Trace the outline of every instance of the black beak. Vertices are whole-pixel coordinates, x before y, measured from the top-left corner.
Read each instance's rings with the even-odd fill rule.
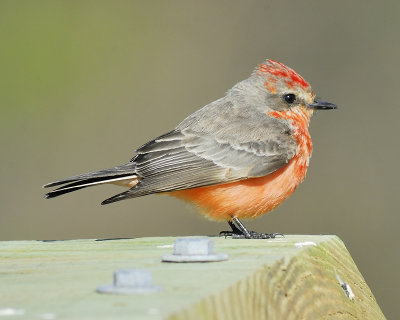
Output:
[[[317,99],[312,104],[308,105],[308,108],[318,110],[326,110],[335,109],[339,108],[335,104],[324,101]]]

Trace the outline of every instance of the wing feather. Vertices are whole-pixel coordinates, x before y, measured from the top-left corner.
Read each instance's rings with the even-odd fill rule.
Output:
[[[141,179],[137,185],[128,191],[109,199],[105,203],[113,202],[127,198],[141,196],[154,193],[159,193],[231,182],[247,178],[264,176],[276,170],[284,165],[294,156],[297,145],[288,133],[289,129],[286,124],[269,119],[269,124],[265,128],[265,140],[257,139],[253,141],[242,136],[238,139],[237,131],[221,130],[216,134],[194,131],[190,128],[176,129],[147,143],[137,150],[137,156],[131,160],[136,164],[136,172]]]

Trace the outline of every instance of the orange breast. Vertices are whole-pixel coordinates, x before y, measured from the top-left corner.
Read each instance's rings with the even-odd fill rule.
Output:
[[[200,211],[212,219],[221,220],[229,220],[233,216],[240,218],[254,218],[270,211],[283,202],[286,198],[292,194],[300,182],[304,179],[307,168],[304,162],[297,155],[285,166],[266,176],[257,178],[251,178],[231,183],[213,186],[189,189],[168,193],[171,195],[193,203],[199,207]]]
[[[203,213],[212,219],[219,220],[229,220],[233,216],[240,218],[254,218],[270,211],[282,203],[287,197],[291,195],[304,178],[306,174],[308,165],[312,150],[311,138],[308,131],[308,125],[309,115],[302,112],[298,114],[289,114],[290,117],[297,117],[291,122],[294,128],[293,134],[298,143],[298,149],[295,155],[287,165],[268,175],[256,178],[251,178],[231,183],[184,190],[171,192],[170,195],[177,197],[195,204],[200,210]],[[272,115],[283,117],[282,113]]]

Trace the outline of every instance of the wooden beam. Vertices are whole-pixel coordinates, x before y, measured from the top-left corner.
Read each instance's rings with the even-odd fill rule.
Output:
[[[369,319],[374,320],[385,319],[374,297],[341,240],[334,236],[287,235],[283,238],[268,240],[253,240],[214,238],[216,252],[229,254],[229,260],[209,263],[161,263],[162,255],[172,253],[173,237],[128,239],[102,241],[88,240],[77,240],[46,242],[38,241],[0,241],[0,314],[18,314],[18,319],[214,319]],[[100,294],[95,291],[98,286],[111,283],[114,270],[132,268],[146,269],[152,272],[154,285],[164,287],[163,291],[145,294],[119,295]]]

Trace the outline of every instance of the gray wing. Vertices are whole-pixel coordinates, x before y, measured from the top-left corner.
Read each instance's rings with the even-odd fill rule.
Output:
[[[217,118],[213,119],[213,114],[205,112],[208,116],[196,115],[195,122],[189,117],[174,130],[149,142],[137,150],[137,156],[132,159],[136,166],[136,172],[140,178],[140,182],[134,187],[126,192],[109,199],[105,203],[113,202],[127,198],[142,196],[148,194],[165,192],[232,182],[247,178],[264,176],[287,164],[296,152],[297,144],[290,134],[290,129],[287,124],[275,118],[271,118],[264,114],[242,113],[240,117],[229,112],[221,116],[221,109]],[[226,120],[229,125],[220,125],[221,118]]]

